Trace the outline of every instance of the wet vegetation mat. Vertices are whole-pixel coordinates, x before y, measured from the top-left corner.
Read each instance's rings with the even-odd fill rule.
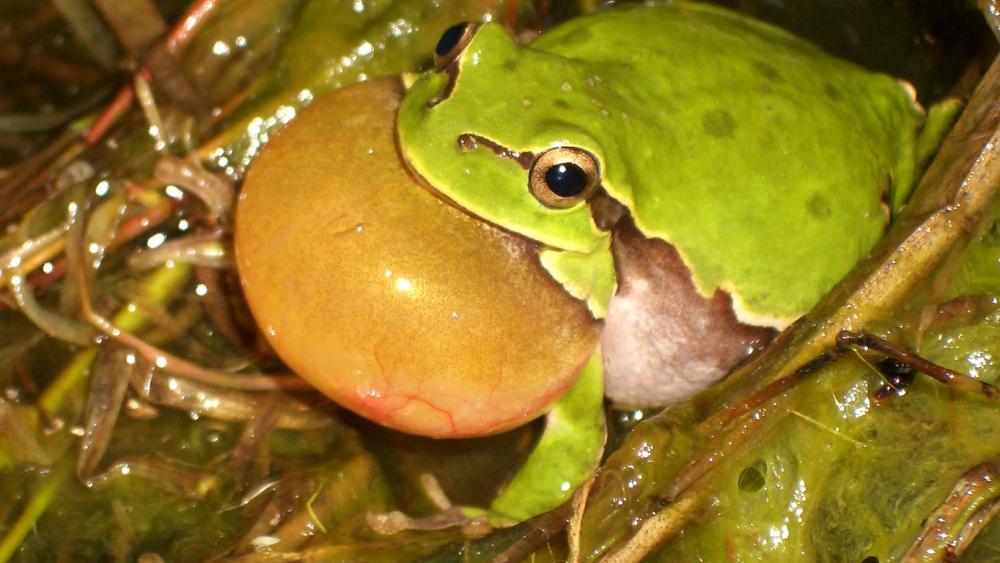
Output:
[[[926,105],[951,98],[964,108],[903,209],[874,250],[813,309],[713,387],[668,409],[622,409],[606,402],[607,442],[597,470],[568,501],[528,520],[498,522],[467,507],[490,507],[535,448],[544,419],[489,437],[435,440],[388,430],[337,406],[279,360],[245,302],[233,250],[235,208],[245,174],[273,136],[321,96],[355,82],[428,69],[441,32],[458,21],[499,21],[525,40],[568,18],[626,2],[440,0],[121,0],[7,0],[0,5],[0,494],[0,561],[678,561],[1000,561],[1000,306],[1000,77],[998,5],[989,1],[873,3],[860,0],[787,3],[732,0],[725,6],[774,22],[842,57],[910,81]]]

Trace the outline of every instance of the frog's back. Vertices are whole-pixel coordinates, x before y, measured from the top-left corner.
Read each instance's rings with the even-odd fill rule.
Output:
[[[588,130],[588,138],[599,139],[606,191],[629,207],[641,231],[672,243],[692,269],[698,288],[707,296],[718,286],[730,292],[741,318],[779,326],[807,311],[882,235],[887,219],[885,202],[892,177],[906,176],[912,161],[912,140],[923,116],[919,108],[896,80],[829,56],[820,49],[777,28],[717,8],[683,3],[669,6],[626,9],[577,19],[540,37],[530,47],[592,65],[593,79],[587,81],[600,117],[577,125]]]
[[[656,58],[687,52],[696,56],[709,54],[713,51],[730,55],[754,47],[791,53],[798,51],[807,56],[828,56],[819,48],[779,28],[731,11],[700,3],[670,2],[663,5],[648,5],[628,6],[609,11],[597,12],[571,20],[545,33],[532,43],[532,47],[578,59],[614,63],[637,61],[656,64]],[[611,42],[603,38],[614,38]]]

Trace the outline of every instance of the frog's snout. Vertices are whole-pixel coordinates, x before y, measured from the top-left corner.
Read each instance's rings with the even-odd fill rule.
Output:
[[[379,79],[342,89],[316,102],[276,136],[251,169],[240,196],[237,215],[236,250],[241,279],[253,313],[275,350],[292,369],[346,408],[379,423],[406,432],[439,437],[460,437],[496,433],[521,424],[540,414],[567,390],[596,345],[599,327],[583,303],[569,296],[540,266],[534,244],[483,222],[443,201],[408,173],[395,146],[394,119],[403,91],[397,79]]]

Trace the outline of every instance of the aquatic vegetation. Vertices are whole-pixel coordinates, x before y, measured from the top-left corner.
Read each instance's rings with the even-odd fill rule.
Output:
[[[955,8],[971,42],[955,46],[945,31],[913,80],[932,99],[949,92],[968,100],[967,108],[899,218],[876,249],[820,305],[720,384],[682,404],[659,412],[608,410],[609,442],[599,472],[570,503],[530,521],[495,530],[458,509],[488,506],[533,447],[539,423],[487,438],[447,441],[416,438],[373,426],[336,407],[278,362],[250,318],[232,266],[233,205],[246,170],[275,132],[321,95],[356,80],[425,68],[441,31],[456,21],[492,17],[525,34],[590,5],[522,7],[471,0],[440,10],[437,2],[339,1],[122,2],[111,15],[98,3],[66,0],[50,4],[14,1],[1,9],[0,37],[0,71],[18,79],[0,95],[0,377],[0,490],[5,497],[0,559],[235,560],[565,560],[806,560],[903,561],[995,558],[1000,412],[994,386],[1000,379],[1000,243],[995,192],[1000,188],[1000,68],[981,16]]]

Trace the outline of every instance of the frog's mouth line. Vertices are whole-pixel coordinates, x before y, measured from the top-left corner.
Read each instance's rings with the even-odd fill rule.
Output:
[[[403,164],[407,173],[417,186],[431,194],[436,198],[450,207],[478,221],[484,221],[494,228],[529,245],[533,248],[535,255],[539,254],[543,248],[550,248],[532,238],[493,222],[472,212],[436,188],[417,171],[404,156],[400,146],[397,133],[395,149],[398,160]],[[479,147],[474,144],[462,144],[462,137],[469,137],[469,143],[477,143],[492,150],[501,156],[512,159],[524,166],[519,158],[528,158],[527,167],[529,167],[534,158],[533,153],[518,153],[508,150],[487,138],[472,134],[466,134],[459,137],[459,144],[463,150],[474,150]]]

